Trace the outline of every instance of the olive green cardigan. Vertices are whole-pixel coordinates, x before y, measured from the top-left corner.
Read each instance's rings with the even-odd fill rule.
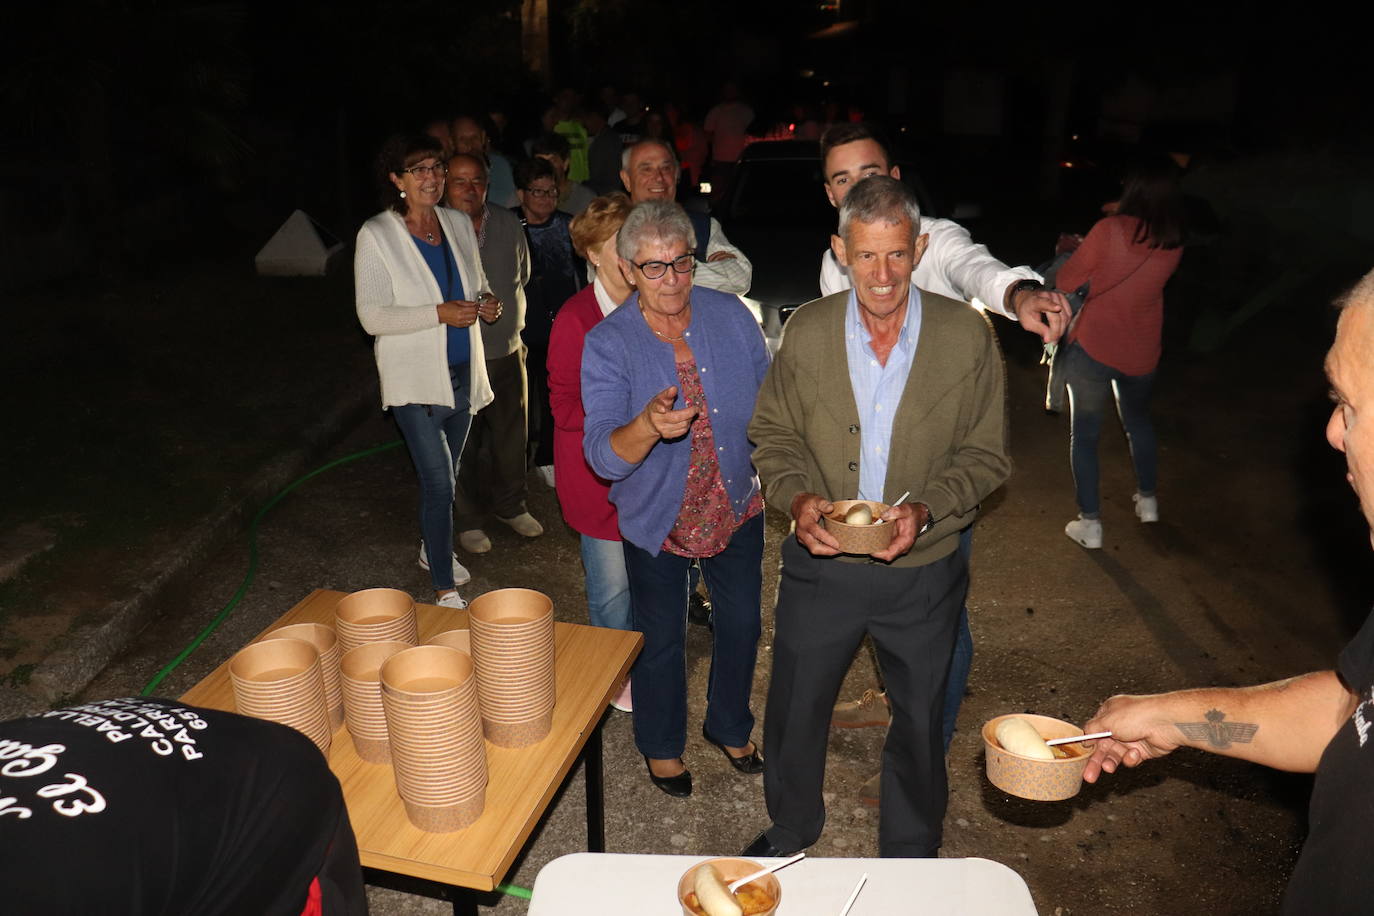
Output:
[[[886,502],[909,490],[911,501],[926,503],[936,524],[894,566],[921,566],[945,557],[957,547],[957,533],[973,521],[979,504],[1010,476],[1003,358],[987,319],[964,303],[922,290],[921,328],[914,361],[894,421],[884,492]],[[786,513],[798,492],[813,492],[833,500],[855,498],[858,491],[861,444],[858,414],[849,380],[844,325],[848,290],[805,304],[789,318],[780,349],[761,387],[748,432],[756,445],[752,460],[760,475],[768,502]]]

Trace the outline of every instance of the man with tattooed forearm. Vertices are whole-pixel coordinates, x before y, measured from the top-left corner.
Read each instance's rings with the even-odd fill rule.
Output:
[[[1374,870],[1367,868],[1367,853],[1374,829],[1374,747],[1370,733],[1374,720],[1374,616],[1372,612],[1355,638],[1340,654],[1336,669],[1247,688],[1186,690],[1151,696],[1118,696],[1108,699],[1085,727],[1086,732],[1112,731],[1113,738],[1098,740],[1082,777],[1090,783],[1123,765],[1131,767],[1185,746],[1247,760],[1283,770],[1316,773],[1309,813],[1310,832],[1284,898],[1284,913],[1367,913],[1374,898]],[[1342,309],[1335,341],[1325,361],[1335,407],[1325,430],[1328,442],[1347,457],[1347,478],[1374,533],[1374,275],[1372,271],[1339,303]]]

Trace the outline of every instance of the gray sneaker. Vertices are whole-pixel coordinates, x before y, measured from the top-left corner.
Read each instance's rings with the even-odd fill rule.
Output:
[[[454,584],[459,587],[471,581],[471,574],[458,560],[455,553],[452,557]],[[419,558],[418,562],[421,569],[428,572],[430,568],[423,539],[420,544]]]
[[[544,527],[528,512],[524,512],[512,518],[497,517],[499,521],[508,526],[517,533],[526,538],[534,538],[544,534]]]

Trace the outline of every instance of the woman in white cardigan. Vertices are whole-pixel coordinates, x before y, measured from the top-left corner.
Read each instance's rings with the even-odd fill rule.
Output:
[[[421,567],[428,570],[440,605],[459,608],[467,606],[456,589],[471,578],[453,553],[452,512],[455,474],[473,414],[492,401],[477,318],[490,323],[500,318],[502,304],[489,293],[471,220],[461,211],[438,207],[444,193],[446,171],[441,145],[427,135],[389,139],[378,159],[378,180],[385,210],[368,220],[358,233],[355,256],[356,309],[363,328],[374,337],[383,408],[390,409],[404,437],[420,481]]]

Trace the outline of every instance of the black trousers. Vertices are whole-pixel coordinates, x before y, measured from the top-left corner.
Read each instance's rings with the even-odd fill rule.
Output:
[[[473,417],[459,467],[455,497],[456,531],[464,531],[483,528],[486,509],[503,518],[512,518],[526,511],[526,434],[527,388],[524,349],[519,346],[512,354],[485,361],[494,400]]]
[[[772,673],[768,694],[764,732],[766,802],[773,824],[767,832],[772,845],[788,852],[809,847],[819,838],[826,818],[822,793],[831,712],[846,672],[865,634],[872,638],[884,676],[893,716],[883,752],[880,798],[879,850],[883,857],[930,857],[938,852],[947,800],[947,785],[942,740],[942,703],[959,617],[968,587],[967,563],[958,551],[923,567],[903,568],[814,557],[790,535],[782,546],[783,563],[775,621]]]

